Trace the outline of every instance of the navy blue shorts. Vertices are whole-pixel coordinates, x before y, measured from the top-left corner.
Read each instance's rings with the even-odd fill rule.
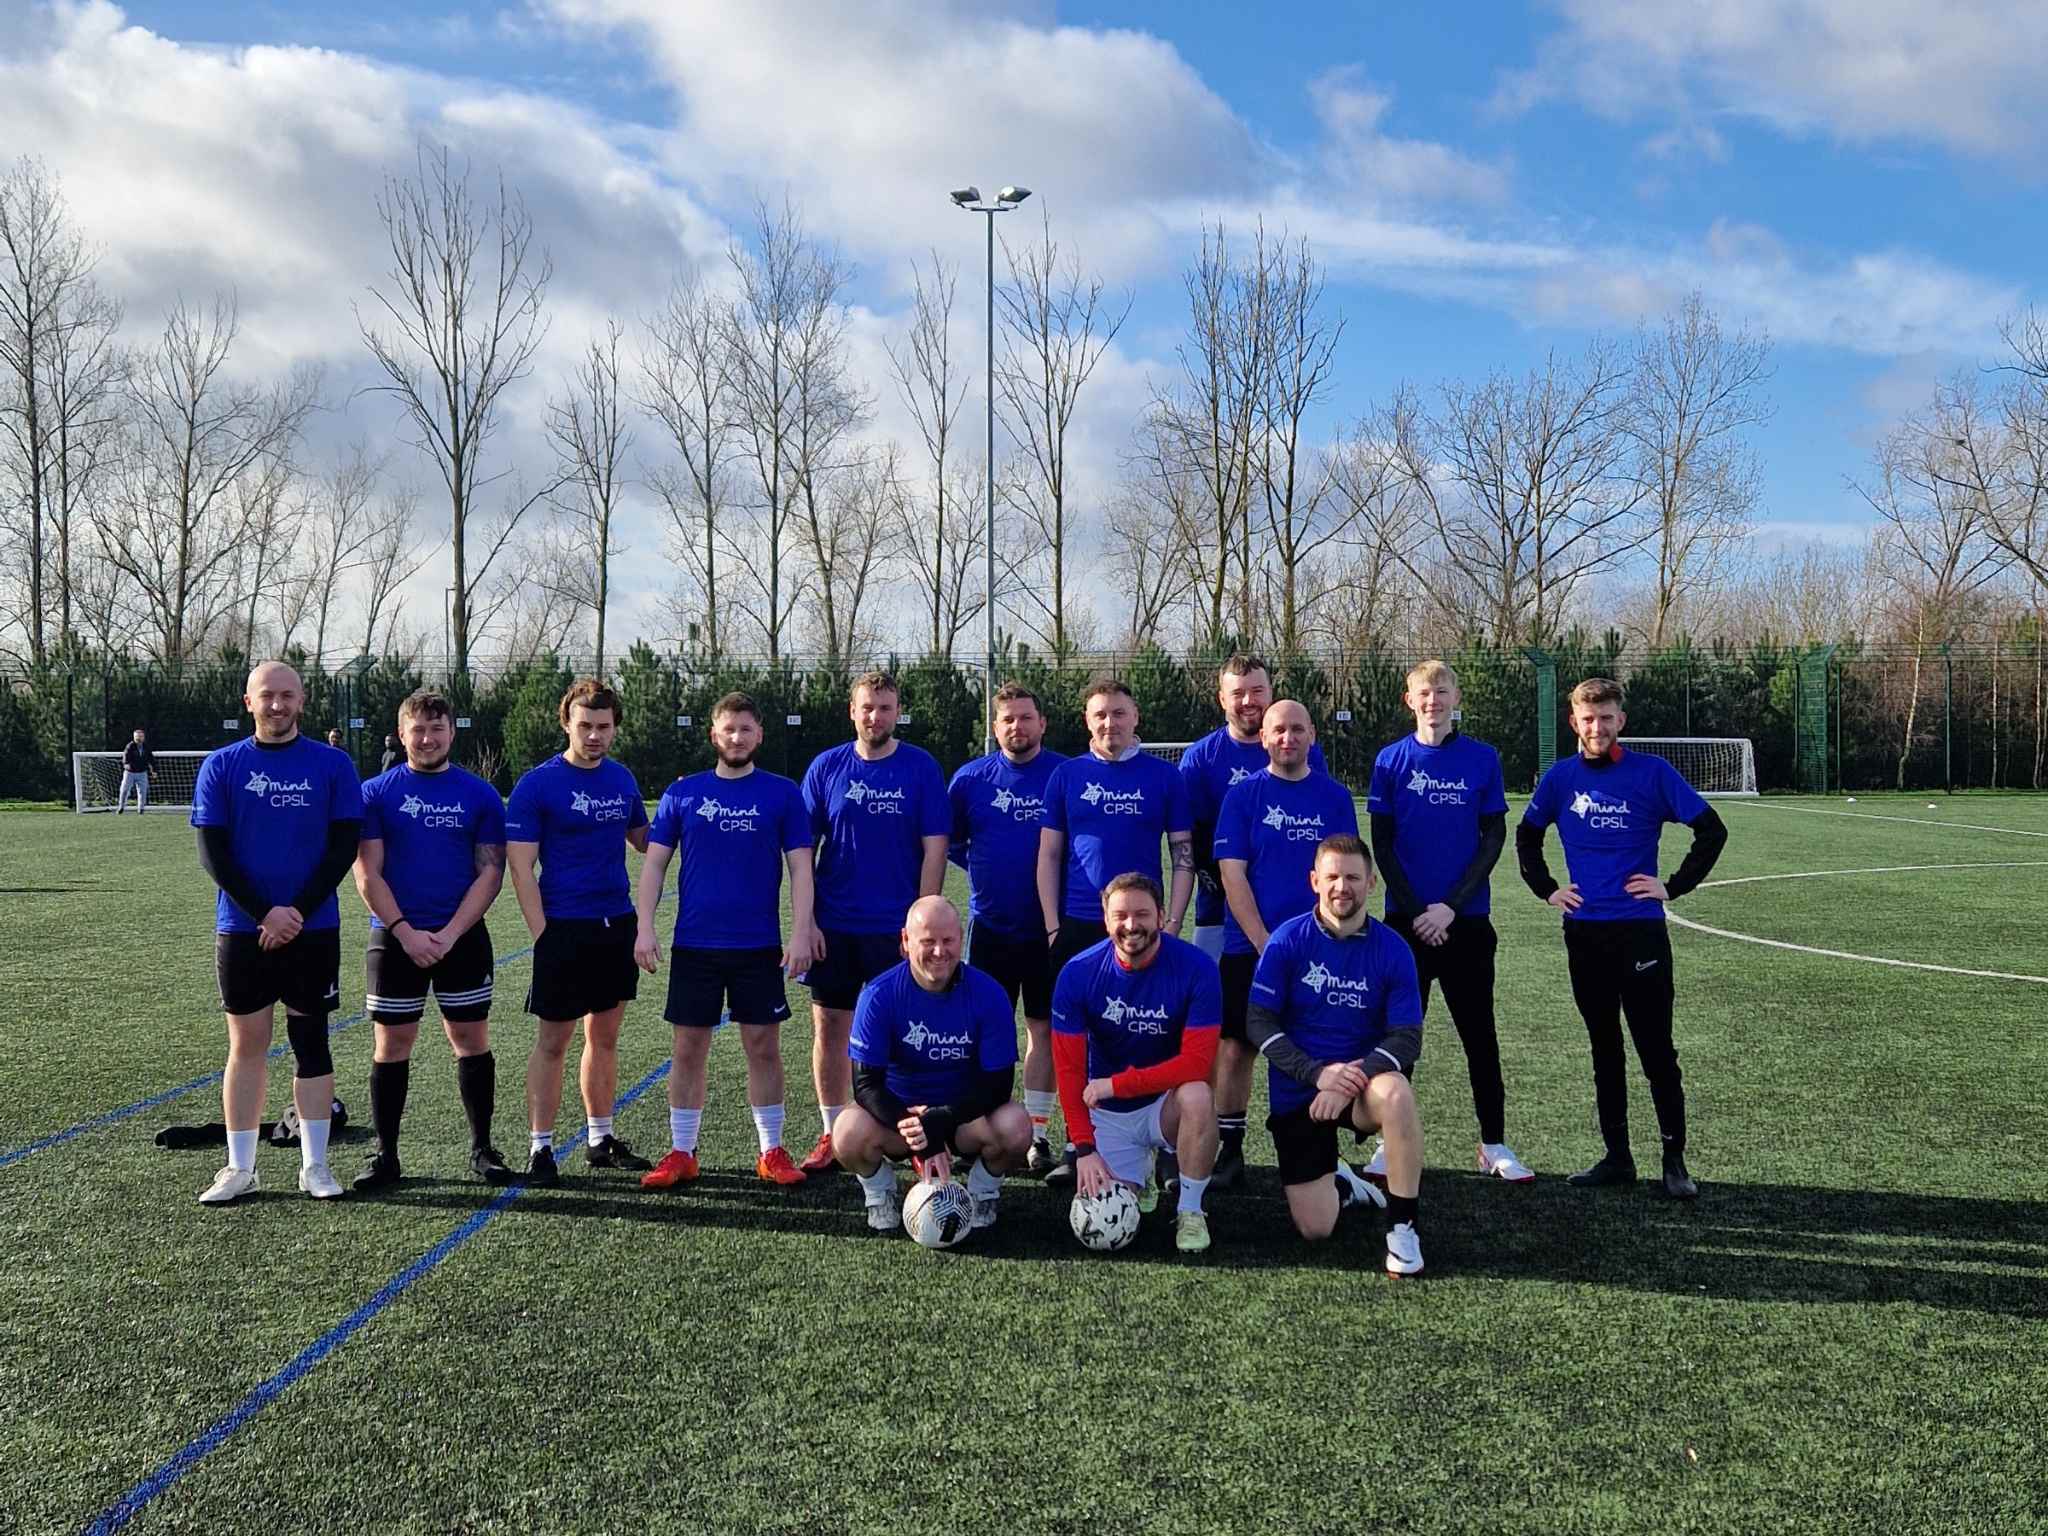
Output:
[[[814,963],[800,981],[810,989],[815,1005],[836,1010],[853,1010],[863,986],[902,960],[900,934],[858,934],[823,929],[826,951],[824,958]]]
[[[715,1028],[728,1011],[733,1022],[745,1025],[779,1024],[790,1017],[781,967],[781,951],[774,946],[737,949],[679,946],[672,948],[665,1017],[675,1027]]]

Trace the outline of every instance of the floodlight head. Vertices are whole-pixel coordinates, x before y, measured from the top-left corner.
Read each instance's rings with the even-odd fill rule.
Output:
[[[970,186],[965,188],[955,190],[950,193],[950,198],[956,205],[964,207],[979,201],[981,195],[977,187]]]
[[[1015,186],[1006,186],[998,193],[998,201],[1004,204],[1013,206],[1022,202],[1032,195],[1029,189]]]

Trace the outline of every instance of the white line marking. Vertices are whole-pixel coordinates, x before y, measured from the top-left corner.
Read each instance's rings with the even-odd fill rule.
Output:
[[[1893,822],[1965,830],[1981,830],[2029,837],[2048,838],[2048,832],[2033,831],[1981,824],[1957,823],[1923,817],[1914,818],[1873,813],[1840,811],[1820,808],[1792,806],[1761,801],[1742,800],[1730,803],[1751,808]]]
[[[1683,927],[1709,935],[1784,950],[1827,957],[1859,961],[1893,967],[1979,978],[2008,980],[2048,985],[2048,977],[1937,965],[1821,948],[1738,933],[1702,924],[1667,911],[1667,920]]]
[[[1773,881],[1818,878],[1830,876],[1882,873],[2035,867],[2048,867],[2048,860],[2000,861],[1836,869],[1772,874],[1704,881],[1697,889],[1707,889]]]

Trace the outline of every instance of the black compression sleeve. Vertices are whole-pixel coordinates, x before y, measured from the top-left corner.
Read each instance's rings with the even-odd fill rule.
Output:
[[[1543,855],[1544,829],[1525,822],[1518,823],[1516,830],[1516,844],[1519,872],[1525,884],[1538,899],[1547,901],[1550,895],[1559,889],[1558,883],[1550,874]]]
[[[1310,1055],[1286,1034],[1277,1013],[1260,1003],[1252,1002],[1247,1005],[1247,1035],[1254,1048],[1271,1063],[1291,1078],[1311,1088],[1317,1087],[1317,1077],[1325,1064]]]
[[[355,861],[360,838],[360,820],[338,820],[329,823],[326,847],[319,863],[292,903],[303,917],[308,917],[332,895]]]
[[[1368,1078],[1386,1071],[1397,1071],[1410,1076],[1422,1050],[1422,1029],[1417,1025],[1391,1031],[1373,1050],[1366,1053],[1363,1059],[1363,1070]]]
[[[1471,860],[1445,899],[1446,905],[1459,912],[1487,882],[1505,846],[1505,812],[1484,814],[1480,818],[1480,842]]]
[[[234,860],[229,829],[220,825],[209,825],[198,828],[198,851],[201,866],[218,887],[253,921],[260,923],[270,909],[246,874]]]
[[[1014,1067],[985,1072],[968,1094],[950,1104],[929,1107],[922,1119],[928,1146],[935,1150],[951,1142],[959,1127],[984,1117],[1012,1097],[1014,1084]]]
[[[1395,819],[1390,812],[1371,812],[1370,817],[1372,846],[1375,860],[1388,893],[1389,900],[1396,913],[1410,916],[1421,913],[1424,904],[1417,898],[1395,853]]]
[[[908,1107],[886,1087],[886,1072],[883,1068],[855,1063],[853,1075],[853,1096],[856,1103],[879,1124],[892,1133],[897,1125],[908,1114]]]
[[[1195,821],[1191,834],[1191,845],[1197,877],[1204,889],[1221,894],[1220,872],[1214,853],[1215,822]]]
[[[1708,807],[1703,813],[1688,824],[1694,835],[1692,844],[1676,872],[1665,882],[1668,897],[1674,900],[1694,890],[1711,872],[1726,844],[1728,833],[1725,825],[1712,808]]]

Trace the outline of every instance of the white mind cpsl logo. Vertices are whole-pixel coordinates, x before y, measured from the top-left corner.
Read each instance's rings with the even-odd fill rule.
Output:
[[[1229,786],[1233,787],[1252,776],[1252,771],[1240,766],[1234,766],[1231,771]]]
[[[843,796],[849,804],[863,808],[869,814],[902,815],[906,796],[903,788],[883,789],[861,781],[848,783]]]
[[[1326,1004],[1336,1007],[1363,1008],[1367,1006],[1365,995],[1370,990],[1371,980],[1347,978],[1331,970],[1320,961],[1315,961],[1302,976],[1302,984],[1314,992]]]
[[[1464,804],[1469,785],[1465,779],[1441,780],[1434,778],[1422,769],[1414,769],[1405,788],[1433,804]]]
[[[1113,996],[1104,1003],[1101,1012],[1104,1021],[1114,1027],[1137,1033],[1164,1035],[1168,1030],[1167,1012],[1163,1007],[1143,1008]]]
[[[595,796],[581,790],[572,792],[570,804],[573,811],[599,822],[625,820],[626,797],[622,794],[610,796]]]
[[[1628,818],[1629,806],[1625,800],[1611,800],[1593,791],[1581,791],[1574,798],[1569,808],[1572,813],[1578,816],[1590,827],[1625,829],[1630,825]]]
[[[308,777],[292,783],[270,777],[265,771],[258,769],[252,771],[244,787],[246,791],[255,795],[274,807],[308,806],[312,803],[310,797],[313,787]]]
[[[949,1035],[932,1030],[921,1021],[912,1021],[905,1030],[904,1041],[907,1046],[930,1060],[966,1060],[973,1042],[970,1032],[964,1031]]]
[[[1121,792],[1107,788],[1098,782],[1089,781],[1077,798],[1106,815],[1142,815],[1144,811],[1144,796],[1141,788]]]
[[[406,794],[398,808],[400,813],[414,819],[416,823],[431,827],[459,827],[463,825],[461,803],[439,804],[425,801],[416,794]]]
[[[723,804],[714,797],[706,796],[693,814],[713,824],[721,831],[754,831],[761,813],[758,806],[742,808]]]
[[[997,788],[991,800],[991,808],[998,813],[1008,815],[1019,821],[1031,821],[1040,819],[1043,811],[1043,802],[1039,797],[1022,795],[1006,788]]]
[[[1300,817],[1287,814],[1278,805],[1269,808],[1262,820],[1262,824],[1277,831],[1282,831],[1288,841],[1320,841],[1324,834],[1324,825],[1320,814],[1310,817]]]

